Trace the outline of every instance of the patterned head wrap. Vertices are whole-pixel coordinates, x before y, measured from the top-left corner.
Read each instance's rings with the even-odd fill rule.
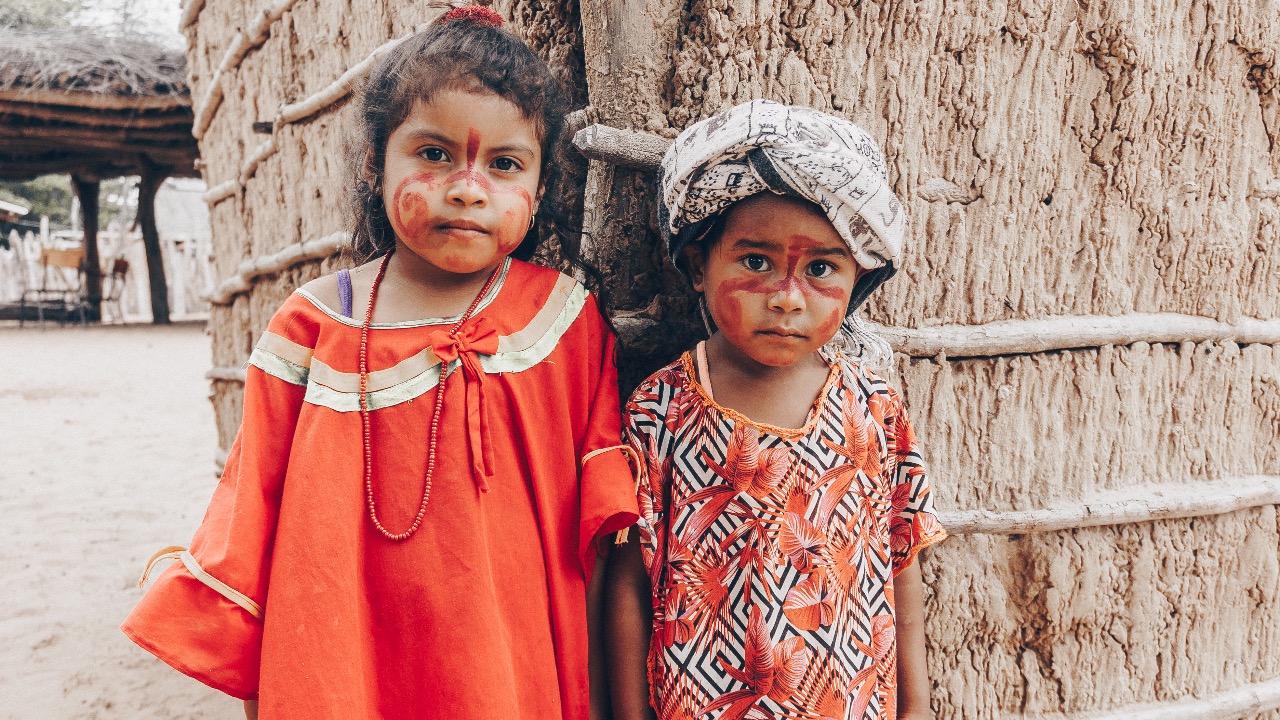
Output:
[[[805,107],[790,106],[767,100],[753,100],[696,123],[681,133],[663,158],[660,221],[670,257],[676,261],[687,244],[698,241],[713,227],[718,215],[733,204],[765,191],[802,198],[820,206],[865,272],[853,290],[848,312],[856,310],[872,291],[897,271],[907,220],[900,202],[889,186],[885,161],[873,138],[849,121]]]

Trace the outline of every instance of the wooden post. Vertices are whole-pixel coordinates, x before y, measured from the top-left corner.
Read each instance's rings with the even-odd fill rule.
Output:
[[[155,198],[159,187],[169,173],[169,168],[153,164],[143,159],[139,193],[138,219],[141,229],[147,262],[153,320],[153,324],[166,324],[170,322],[169,313],[168,290],[158,232],[155,220]]]
[[[591,161],[584,196],[584,254],[604,272],[614,306],[614,324],[618,331],[620,388],[625,395],[648,374],[694,343],[700,330],[694,302],[682,278],[665,266],[659,230],[656,224],[657,179],[652,169],[638,169]],[[679,0],[581,0],[581,11],[588,91],[595,121],[618,129],[672,134],[665,114],[669,104],[662,91],[670,81],[679,23],[685,4]]]
[[[85,250],[84,267],[86,283],[85,292],[91,315],[94,319],[101,318],[100,307],[102,295],[102,278],[98,244],[99,218],[99,199],[100,181],[96,178],[77,175],[72,175],[73,188],[79,200],[81,215]]]

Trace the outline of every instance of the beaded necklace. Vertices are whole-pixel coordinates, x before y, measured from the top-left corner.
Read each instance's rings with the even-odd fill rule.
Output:
[[[369,377],[367,352],[369,332],[377,293],[393,253],[389,252],[382,260],[371,288],[365,317],[361,327],[361,337],[359,353],[359,389],[363,442],[363,474],[369,516],[376,529],[386,538],[393,541],[403,541],[415,534],[424,518],[430,495],[436,459],[438,425],[444,399],[447,376],[447,363],[440,362],[440,378],[437,388],[437,395],[430,423],[427,466],[423,483],[422,498],[416,515],[410,527],[405,532],[393,533],[387,530],[378,518],[373,489],[372,464],[371,424],[368,402],[368,387]],[[448,335],[455,339],[461,327],[471,318],[482,300],[490,291],[500,273],[502,264],[495,269],[463,315],[450,329]]]

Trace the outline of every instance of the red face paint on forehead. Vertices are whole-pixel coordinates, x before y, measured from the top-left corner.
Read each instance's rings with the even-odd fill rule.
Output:
[[[474,172],[476,160],[477,158],[481,140],[481,134],[474,128],[470,128],[468,132],[467,153],[467,169],[468,173]]]

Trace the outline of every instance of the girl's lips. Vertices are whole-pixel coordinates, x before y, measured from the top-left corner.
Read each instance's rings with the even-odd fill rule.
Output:
[[[440,224],[439,228],[446,231],[453,230],[457,230],[487,234],[488,230],[483,226],[475,222],[464,220],[457,220]]]
[[[769,335],[786,338],[792,338],[803,339],[808,337],[801,333],[791,330],[779,328],[772,328],[758,331],[756,332],[759,334]]]

